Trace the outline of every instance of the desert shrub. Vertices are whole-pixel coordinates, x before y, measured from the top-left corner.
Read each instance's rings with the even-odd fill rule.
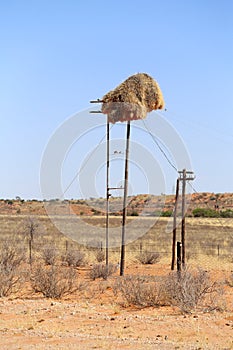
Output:
[[[17,272],[14,270],[7,268],[6,268],[2,265],[0,265],[0,297],[3,297],[8,296],[14,292],[17,292],[19,289],[22,283],[22,278],[23,276],[19,273],[19,269]]]
[[[161,213],[161,217],[171,217],[173,213],[172,210],[165,210],[167,211],[162,211]]]
[[[6,244],[0,249],[0,297],[8,296],[12,293],[18,291],[24,279],[24,275],[22,270],[21,265],[24,260],[24,254],[19,252],[16,248],[9,246]]]
[[[77,267],[82,266],[85,264],[85,253],[81,252],[81,251],[69,249],[62,258],[63,262],[69,266]]]
[[[159,253],[154,252],[144,251],[145,252],[141,252],[136,258],[137,260],[143,264],[153,264],[157,263],[160,259],[160,257]]]
[[[231,276],[226,280],[227,285],[231,287],[233,287],[233,274],[229,275]]]
[[[139,216],[139,213],[135,210],[131,211],[128,215],[129,216]]]
[[[158,281],[151,277],[145,276],[136,276],[128,275],[130,276],[120,277],[114,282],[113,289],[114,294],[118,296],[120,295],[126,305],[133,305],[141,307],[156,306],[160,305],[162,301],[161,292],[162,292],[161,285]]]
[[[0,251],[0,265],[7,269],[17,269],[20,265],[25,259],[25,256],[23,252],[12,246],[5,243],[2,247]]]
[[[55,247],[53,246],[46,246],[48,247],[44,247],[41,253],[41,256],[44,261],[46,265],[54,265],[56,262],[58,258],[58,255]]]
[[[113,286],[113,290],[114,294],[121,297],[126,305],[133,305],[143,307],[168,305],[177,307],[184,313],[190,312],[198,307],[202,307],[202,311],[208,311],[220,308],[219,297],[222,292],[221,284],[211,281],[207,273],[200,269],[193,271],[186,269],[178,274],[177,272],[169,274],[168,276],[157,277],[147,276],[127,276],[119,278],[116,280]]]
[[[116,272],[118,267],[117,266],[117,265],[111,263],[107,265],[103,264],[97,264],[93,266],[90,272],[90,275],[89,275],[92,280],[94,280],[98,278],[102,278],[106,280],[108,277],[109,276]]]
[[[159,217],[161,216],[162,212],[158,210],[155,211],[150,214],[150,216],[154,216]]]
[[[165,277],[163,290],[165,291],[165,298],[170,305],[177,306],[181,311],[186,312],[190,312],[202,304],[204,306],[206,300],[207,295],[212,296],[209,307],[214,308],[213,299],[217,300],[217,295],[222,292],[220,286],[216,282],[212,282],[207,272],[201,269],[193,270],[189,270],[188,268],[178,273],[174,272]],[[204,307],[208,307],[207,303]]]
[[[78,290],[77,277],[75,269],[68,267],[64,267],[51,265],[46,267],[41,264],[33,267],[31,275],[31,285],[34,292],[38,292],[42,293],[45,297],[59,299],[65,295],[73,293]]]
[[[233,210],[229,209],[228,209],[224,211],[220,211],[220,217],[227,218],[233,218]]]
[[[194,217],[219,217],[220,215],[218,211],[211,209],[201,208],[197,208],[193,210],[192,213]]]
[[[96,259],[98,263],[99,261],[99,263],[104,261],[105,259],[105,252],[103,250],[99,249],[98,249],[96,253]]]

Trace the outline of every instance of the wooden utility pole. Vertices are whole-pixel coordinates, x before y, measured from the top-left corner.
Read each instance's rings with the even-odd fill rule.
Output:
[[[182,215],[181,234],[182,254],[182,265],[183,269],[185,267],[186,259],[186,245],[185,247],[186,241],[186,229],[185,225],[186,205],[186,181],[194,180],[193,172],[191,171],[186,171],[186,169],[181,170],[183,171],[179,171],[180,177],[180,179],[179,179],[182,183]]]
[[[106,265],[108,268],[109,260],[109,196],[110,198],[109,189],[109,137],[110,139],[109,130],[109,121],[107,121],[107,133],[106,131],[107,139],[107,150],[106,148],[107,157],[106,176]]]
[[[186,260],[185,239],[186,239],[185,234],[185,223],[186,205],[186,200],[185,196],[186,186],[186,169],[183,169],[182,178],[182,216],[181,235],[182,253],[182,266],[184,269]]]
[[[171,270],[174,270],[175,264],[176,240],[176,232],[177,220],[176,222],[177,212],[178,201],[179,193],[179,179],[177,179],[176,186],[175,207],[174,205],[174,209],[173,224],[173,234],[172,251],[172,257]]]
[[[127,204],[128,184],[128,168],[129,150],[130,130],[130,121],[128,121],[127,124],[127,138],[126,142],[125,161],[125,170],[124,187],[124,191],[123,208],[122,227],[122,235],[121,252],[120,271],[120,276],[124,276],[125,262],[125,230],[127,211]]]
[[[122,190],[124,189],[123,207],[122,230],[121,254],[120,271],[120,275],[122,276],[124,275],[125,261],[125,231],[127,211],[127,205],[128,183],[128,166],[129,152],[130,130],[130,121],[127,122],[127,137],[126,141],[125,162],[125,172],[124,187],[109,187],[109,170],[110,166],[109,151],[109,138],[110,140],[109,132],[110,134],[109,120],[107,120],[107,158],[106,181],[106,236],[106,265],[108,268],[109,260],[109,206],[110,190],[120,189]],[[90,103],[103,103],[103,101],[99,99],[90,101]],[[99,110],[97,111],[90,111],[90,113],[103,113]]]

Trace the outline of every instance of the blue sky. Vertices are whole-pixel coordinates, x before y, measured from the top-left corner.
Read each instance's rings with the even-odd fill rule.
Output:
[[[198,191],[223,192],[233,192],[233,183],[232,179],[233,167],[232,157],[233,135],[233,1],[195,0],[185,1],[181,0],[109,1],[76,1],[72,0],[62,1],[9,1],[0,3],[0,85],[1,147],[0,198],[13,198],[18,195],[24,198],[41,198],[40,187],[40,170],[43,153],[52,134],[67,118],[90,106],[88,101],[102,96],[132,74],[145,71],[158,81],[163,92],[167,110],[163,115],[178,133],[183,140],[190,155],[196,179],[193,185]],[[72,168],[67,181],[74,176],[78,165]],[[75,197],[79,195],[75,191],[69,195]],[[170,183],[166,192],[172,192]],[[92,139],[93,144],[100,141]]]

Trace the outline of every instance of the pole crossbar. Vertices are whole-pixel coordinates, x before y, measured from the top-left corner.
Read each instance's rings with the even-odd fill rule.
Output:
[[[192,171],[186,171],[186,174],[194,174],[194,172]],[[178,173],[183,174],[183,169],[182,171],[178,171]]]
[[[90,103],[103,103],[104,101],[100,99],[96,99],[98,100],[91,100]]]
[[[111,190],[122,189],[123,191],[124,187],[109,187],[108,190]]]

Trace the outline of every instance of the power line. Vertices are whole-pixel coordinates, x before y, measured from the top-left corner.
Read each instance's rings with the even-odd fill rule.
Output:
[[[105,134],[101,139],[98,144],[89,155],[84,163],[77,173],[75,175],[69,184],[65,189],[62,194],[61,197],[63,197],[68,190],[72,185],[76,179],[80,174],[83,170],[86,165],[96,151],[98,147],[103,141],[106,137],[106,132]],[[111,125],[110,130],[112,129],[113,125]]]
[[[153,140],[155,144],[156,144],[160,151],[163,155],[172,168],[178,173],[178,169],[176,167],[169,158],[164,150],[163,150],[158,141],[155,137],[151,132],[146,124],[144,120],[143,119],[143,123],[148,132]]]

